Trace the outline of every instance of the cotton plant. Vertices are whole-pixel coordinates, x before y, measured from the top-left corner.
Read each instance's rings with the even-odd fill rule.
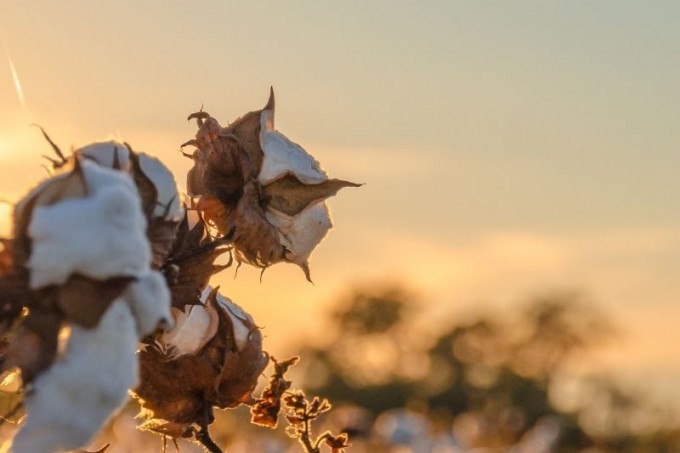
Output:
[[[14,236],[3,251],[11,264],[3,270],[0,285],[17,313],[21,308],[26,314],[18,319],[3,358],[3,368],[15,366],[20,370],[26,392],[23,403],[27,416],[13,442],[12,452],[43,452],[71,450],[86,445],[126,400],[128,390],[137,384],[139,377],[136,352],[139,339],[153,332],[160,326],[171,327],[170,294],[163,276],[151,268],[152,250],[147,234],[149,222],[143,211],[143,199],[131,173],[118,168],[110,168],[88,157],[86,147],[82,153],[77,150],[70,159],[57,166],[57,173],[39,185],[17,204],[14,213]],[[114,156],[125,146],[109,142],[106,146]],[[12,324],[6,319],[3,325],[7,331]]]
[[[194,164],[187,177],[187,194],[182,202],[172,174],[160,160],[115,141],[98,142],[76,149],[67,157],[43,130],[43,134],[53,148],[52,174],[15,205],[13,238],[2,240],[0,254],[0,373],[17,368],[23,381],[26,418],[12,444],[14,453],[61,451],[83,448],[121,407],[129,391],[140,406],[141,429],[173,438],[192,437],[212,453],[221,451],[208,434],[214,408],[225,409],[243,404],[251,406],[254,423],[275,428],[281,410],[289,422],[303,416],[310,422],[331,406],[318,398],[308,403],[303,394],[289,395],[290,382],[283,375],[296,359],[278,362],[263,351],[261,332],[252,316],[210,284],[211,277],[230,266],[234,260],[264,269],[280,261],[299,265],[310,282],[309,256],[332,226],[326,199],[354,183],[330,178],[313,157],[274,128],[274,91],[263,109],[248,113],[225,128],[206,112],[191,114],[199,126],[195,139],[185,144],[197,147],[190,156]],[[347,446],[347,438],[323,433],[312,446],[310,423],[295,424],[293,431],[309,453],[318,453],[322,444],[339,453]],[[276,370],[261,397],[252,395],[259,378],[271,360]]]

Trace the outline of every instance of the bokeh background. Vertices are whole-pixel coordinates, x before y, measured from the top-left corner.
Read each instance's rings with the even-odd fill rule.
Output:
[[[604,376],[642,393],[644,402],[680,408],[680,330],[676,326],[680,316],[680,211],[676,195],[680,192],[680,137],[675,123],[680,114],[679,3],[672,1],[566,2],[514,1],[348,1],[340,2],[132,1],[103,2],[71,1],[0,2],[0,197],[11,204],[44,175],[40,156],[51,151],[31,122],[41,124],[63,149],[114,136],[164,160],[182,185],[191,162],[179,155],[179,145],[193,136],[196,127],[184,119],[202,106],[224,123],[265,104],[271,84],[277,95],[276,127],[317,157],[332,176],[367,184],[360,189],[346,189],[330,201],[336,226],[311,258],[313,286],[295,266],[277,265],[266,271],[260,284],[258,269],[240,268],[237,279],[229,269],[213,282],[254,315],[266,334],[267,349],[279,357],[323,345],[339,321],[330,314],[350,305],[358,290],[378,294],[402,290],[417,307],[409,316],[428,337],[416,345],[422,354],[454,326],[463,326],[485,313],[500,320],[526,319],[528,302],[544,299],[577,302],[597,312],[614,333],[570,355],[561,376]],[[7,235],[10,204],[0,204],[0,229]],[[532,330],[518,321],[519,336]],[[374,353],[384,359],[392,344]],[[582,335],[601,338],[596,327]]]

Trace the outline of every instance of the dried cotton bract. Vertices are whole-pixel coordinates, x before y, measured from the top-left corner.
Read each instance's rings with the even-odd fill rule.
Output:
[[[332,226],[325,199],[336,194],[342,187],[359,186],[350,182],[329,178],[316,160],[299,145],[291,141],[274,128],[274,97],[272,89],[269,100],[264,109],[246,114],[227,127],[222,127],[217,120],[204,111],[193,114],[188,118],[196,118],[199,128],[195,139],[185,143],[197,148],[190,156],[195,162],[187,177],[187,187],[190,195],[197,197],[196,207],[203,212],[207,221],[223,234],[235,228],[234,246],[237,260],[263,268],[280,261],[296,263],[310,280],[308,260],[311,253]]]

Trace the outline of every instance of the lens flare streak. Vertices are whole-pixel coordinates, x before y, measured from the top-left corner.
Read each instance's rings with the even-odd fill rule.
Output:
[[[16,69],[15,65],[11,56],[8,48],[6,44],[3,39],[2,44],[7,58],[13,81],[16,90],[17,96],[26,115],[30,117],[25,97],[23,88]]]

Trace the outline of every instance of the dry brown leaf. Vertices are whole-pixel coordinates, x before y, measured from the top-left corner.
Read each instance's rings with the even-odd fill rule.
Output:
[[[57,305],[67,320],[74,322],[86,328],[93,328],[97,326],[101,318],[114,300],[120,297],[134,279],[133,277],[116,277],[101,281],[75,274],[73,274],[66,283],[55,288]]]
[[[295,216],[309,206],[317,203],[335,195],[341,189],[347,187],[358,187],[362,185],[337,179],[331,179],[319,184],[309,185],[301,182],[294,176],[290,174],[280,178],[264,187],[265,198],[267,206],[282,212],[291,216]]]
[[[268,385],[263,391],[262,395],[255,405],[251,406],[252,423],[262,426],[268,427],[273,429],[277,427],[278,418],[281,408],[281,399],[284,394],[291,386],[291,381],[285,378],[286,373],[290,367],[299,361],[299,357],[293,357],[281,362],[272,357],[275,368],[275,372],[271,377]]]

